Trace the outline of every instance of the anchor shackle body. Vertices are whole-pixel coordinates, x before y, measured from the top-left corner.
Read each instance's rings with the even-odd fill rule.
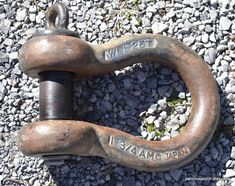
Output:
[[[64,72],[73,74],[75,79],[105,74],[136,63],[142,63],[149,62],[158,63],[173,69],[179,74],[186,84],[192,97],[192,110],[188,121],[184,130],[177,136],[167,140],[161,141],[147,141],[118,130],[112,128],[95,125],[91,123],[80,121],[66,120],[66,117],[58,118],[36,122],[26,125],[22,128],[18,136],[18,144],[21,150],[24,154],[32,156],[59,155],[63,154],[72,155],[97,156],[107,158],[117,163],[140,170],[151,171],[163,171],[177,168],[186,164],[195,158],[208,144],[216,128],[219,115],[220,107],[218,90],[214,79],[205,62],[192,50],[177,40],[172,38],[159,35],[150,34],[132,35],[123,37],[98,46],[93,46],[76,37],[58,34],[56,35],[48,34],[50,35],[40,35],[30,40],[22,47],[19,58],[22,70],[31,77],[38,77],[41,73],[50,72],[64,73]]]

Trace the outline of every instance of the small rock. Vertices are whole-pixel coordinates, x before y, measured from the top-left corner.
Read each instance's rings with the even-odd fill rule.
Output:
[[[218,150],[214,147],[210,148],[210,153],[214,160],[216,160],[219,154]]]
[[[68,173],[70,170],[70,169],[67,165],[63,165],[61,168],[61,173],[64,174]]]
[[[217,52],[216,49],[212,48],[208,48],[210,49],[207,49],[204,55],[204,60],[209,64],[213,64],[215,61]]]
[[[210,25],[206,25],[205,30],[205,32],[210,33],[213,31],[211,26]]]
[[[176,169],[178,170],[174,170],[170,171],[170,175],[174,178],[174,180],[178,182],[180,179],[182,175],[182,171],[183,173],[182,169]]]
[[[141,137],[142,135],[144,139],[145,138],[149,135],[148,134],[146,131],[142,131],[141,133]]]
[[[209,167],[208,166],[204,166],[199,173],[199,175],[204,176],[206,176],[210,174],[210,172],[211,172]]]
[[[124,83],[125,88],[130,88],[131,87],[131,83],[129,79],[124,79],[123,83]]]
[[[185,107],[180,105],[178,105],[175,107],[175,111],[179,114],[183,114],[185,111]]]
[[[227,45],[224,45],[222,44],[217,46],[217,51],[219,52],[223,51],[227,49]]]
[[[230,155],[231,159],[235,160],[235,146],[233,146],[231,150],[231,154]]]
[[[86,24],[85,22],[78,22],[76,25],[77,28],[80,29],[85,29],[87,25]]]
[[[18,9],[16,13],[16,20],[19,21],[24,21],[26,16],[26,9]]]
[[[161,123],[157,120],[155,120],[154,123],[156,128],[159,129],[161,127]]]
[[[151,105],[147,112],[150,114],[152,114],[157,110],[157,106],[159,105],[155,104],[152,104],[154,105]]]
[[[136,74],[139,81],[139,83],[141,83],[145,81],[146,79],[146,74],[143,72],[140,72],[136,73]]]
[[[156,118],[156,116],[153,116],[151,115],[149,116],[145,119],[146,123],[150,124],[153,123]]]
[[[102,22],[100,26],[100,31],[102,32],[106,30],[107,28],[107,27],[106,23]]]
[[[226,17],[221,17],[219,22],[219,26],[220,30],[227,31],[229,30],[232,24],[232,22],[230,21],[231,20]]]
[[[10,30],[11,22],[11,21],[7,19],[4,19],[0,21],[0,32],[6,33]]]
[[[13,60],[18,58],[18,52],[12,52],[9,54],[9,58]]]
[[[201,39],[203,43],[208,43],[209,39],[209,37],[207,33],[206,33],[202,35]]]
[[[165,95],[168,90],[169,90],[169,86],[161,86],[158,88],[158,92],[160,96],[161,96]]]
[[[123,186],[131,186],[135,185],[135,181],[134,177],[124,177],[123,180]]]
[[[213,33],[211,33],[209,37],[209,40],[212,42],[216,42],[215,34]]]
[[[33,5],[29,7],[29,13],[36,13],[37,11],[37,7],[34,5]]]
[[[126,103],[129,107],[134,108],[136,108],[139,104],[139,98],[138,100],[135,96],[129,95],[128,94],[125,98]]]
[[[168,27],[166,24],[158,22],[155,22],[152,26],[152,30],[154,34],[161,33],[169,28]]]
[[[184,42],[187,46],[191,46],[195,41],[195,37],[191,36],[187,37],[183,39],[183,44]]]
[[[152,6],[148,6],[146,9],[146,12],[149,12],[156,13],[157,10]]]
[[[221,62],[221,69],[223,72],[227,72],[228,70],[229,65],[227,61],[223,60]]]
[[[3,43],[4,45],[8,46],[12,46],[13,44],[13,40],[9,38],[6,38]]]
[[[210,0],[210,4],[213,6],[216,6],[218,4],[218,0]]]
[[[178,97],[182,99],[185,99],[186,97],[185,93],[184,92],[180,92]]]
[[[162,99],[158,100],[158,103],[159,105],[163,110],[166,109],[167,105],[166,99]]]
[[[162,111],[159,115],[164,119],[168,118],[167,117],[167,112],[166,111]]]
[[[31,37],[37,30],[35,27],[33,28],[28,29],[24,32],[26,33],[27,37]]]
[[[235,49],[235,42],[230,41],[229,43],[228,41],[228,47],[230,50]]]
[[[33,186],[41,186],[40,182],[37,180],[35,180]]]
[[[8,62],[8,58],[7,54],[0,51],[0,63],[3,62]]]
[[[231,177],[235,177],[235,170],[233,169],[227,169],[225,173],[224,177],[230,178]]]

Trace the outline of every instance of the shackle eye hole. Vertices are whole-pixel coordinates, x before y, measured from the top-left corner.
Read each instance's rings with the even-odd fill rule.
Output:
[[[45,18],[45,28],[47,29],[51,29],[62,28],[67,29],[68,25],[68,18],[69,20],[68,10],[66,6],[64,4],[60,3],[55,3],[50,7],[46,13]]]

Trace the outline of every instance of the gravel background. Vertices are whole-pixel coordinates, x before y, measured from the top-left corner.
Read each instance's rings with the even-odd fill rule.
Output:
[[[197,52],[207,63],[217,81],[220,91],[222,111],[218,129],[207,148],[191,163],[175,171],[150,173],[141,172],[114,164],[106,160],[95,157],[75,157],[64,162],[45,162],[41,159],[25,157],[19,152],[15,143],[15,137],[19,128],[27,123],[38,119],[38,95],[39,91],[38,80],[34,80],[28,77],[21,72],[17,58],[19,49],[25,42],[38,28],[42,28],[45,12],[52,1],[42,0],[15,1],[11,0],[0,0],[0,113],[0,185],[30,185],[35,186],[74,185],[110,185],[125,186],[134,185],[138,186],[153,185],[167,186],[174,185],[235,185],[235,147],[234,142],[235,64],[235,0],[174,0],[174,4],[168,1],[143,0],[85,1],[80,0],[64,1],[70,9],[70,22],[69,29],[78,32],[84,39],[94,44],[107,42],[112,38],[116,38],[129,33],[159,33],[177,38]],[[190,112],[191,100],[190,95],[180,77],[170,69],[151,64],[141,65],[137,64],[101,77],[83,80],[76,82],[75,93],[76,119],[86,120],[116,128],[150,140],[160,140],[169,138],[176,135],[183,127],[186,122]]]

